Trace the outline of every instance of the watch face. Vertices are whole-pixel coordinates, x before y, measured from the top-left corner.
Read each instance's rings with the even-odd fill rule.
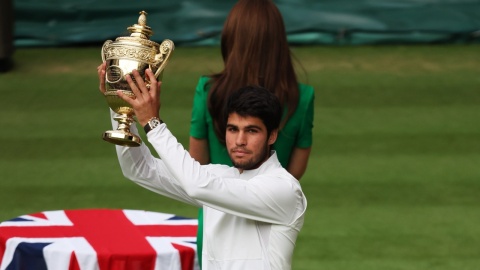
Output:
[[[160,121],[157,119],[151,119],[149,123],[152,128],[154,128],[158,126],[159,124],[160,126]]]

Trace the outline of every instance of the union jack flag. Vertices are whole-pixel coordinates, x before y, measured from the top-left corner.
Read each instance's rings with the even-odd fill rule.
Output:
[[[0,270],[137,270],[199,270],[196,253],[196,240],[197,220],[185,218],[169,214],[137,210],[105,209],[83,209],[79,210],[68,210],[48,211],[25,215],[0,223]]]

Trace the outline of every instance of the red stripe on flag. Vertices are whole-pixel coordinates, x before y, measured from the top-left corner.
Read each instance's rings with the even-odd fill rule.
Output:
[[[157,237],[196,237],[197,231],[197,225],[137,225],[137,228],[142,231],[144,235],[148,236]]]
[[[29,214],[28,216],[31,216],[44,219],[46,220],[48,219],[45,215],[44,213],[40,212],[38,213]]]
[[[179,251],[181,260],[181,266],[182,270],[189,270],[193,269],[194,266],[195,252],[192,248],[185,246],[180,245],[173,243],[172,242],[173,247]]]
[[[126,218],[122,210],[102,210],[80,211],[70,211],[66,210],[65,212],[69,218],[82,233],[82,235],[96,250],[100,269],[138,269],[153,270],[155,265],[156,252],[145,239],[145,235],[134,225]]]
[[[81,270],[75,254],[73,251],[71,254],[69,268],[68,270]]]

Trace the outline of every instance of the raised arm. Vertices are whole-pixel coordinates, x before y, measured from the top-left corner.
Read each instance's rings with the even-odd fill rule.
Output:
[[[130,147],[116,146],[116,150],[119,162],[124,176],[141,186],[167,197],[197,206],[199,206],[198,202],[189,197],[178,182],[172,177],[164,167],[162,161],[154,157],[151,153],[149,149],[145,144],[142,144],[138,147]],[[105,92],[105,63],[103,63],[97,67],[99,79],[99,89],[102,94]],[[113,119],[117,114],[111,110],[110,111],[111,122],[113,129],[117,128],[118,122]],[[137,126],[132,124],[131,129],[133,133],[138,134]],[[158,170],[166,172],[163,176],[158,174]]]

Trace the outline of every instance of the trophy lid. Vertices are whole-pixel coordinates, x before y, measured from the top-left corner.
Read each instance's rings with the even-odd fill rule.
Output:
[[[138,23],[133,25],[133,26],[128,27],[127,30],[131,33],[130,37],[138,37],[144,39],[149,39],[153,34],[153,32],[149,26],[147,26],[147,17],[146,19],[147,12],[143,11],[139,12],[140,15],[138,19]]]

